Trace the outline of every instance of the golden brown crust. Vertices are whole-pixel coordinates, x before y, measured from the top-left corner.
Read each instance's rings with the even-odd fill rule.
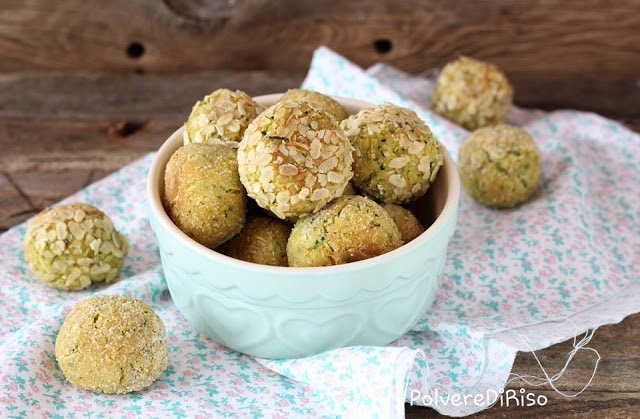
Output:
[[[390,251],[402,245],[400,233],[395,223],[389,214],[379,205],[372,200],[361,196],[342,196],[329,204],[319,212],[299,220],[293,228],[287,247],[287,253],[290,266],[322,266],[342,264],[367,259]]]
[[[58,364],[67,379],[77,387],[96,392],[121,394],[144,389],[159,377],[166,368],[168,357],[165,326],[162,321],[146,303],[136,299],[119,296],[100,296],[86,299],[78,303],[67,316],[56,338],[55,353]]]
[[[246,193],[239,179],[235,150],[226,146],[217,144],[199,144],[193,143],[179,148],[171,157],[165,169],[163,202],[168,214],[173,221],[184,233],[205,246],[213,248],[228,240],[240,231],[244,225],[247,205]]]
[[[292,228],[287,224],[279,220],[266,216],[259,216],[248,221],[244,229],[224,246],[223,253],[231,257],[254,263],[277,266],[288,266],[286,250],[287,242]]]
[[[414,239],[424,232],[424,229],[420,222],[411,211],[401,206],[393,204],[384,204],[383,207],[391,216],[398,227],[400,231],[403,242],[407,243]]]

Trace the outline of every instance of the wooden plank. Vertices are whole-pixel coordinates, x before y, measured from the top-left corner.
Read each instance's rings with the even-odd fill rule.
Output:
[[[640,354],[636,346],[640,340],[640,330],[637,326],[640,319],[640,313],[628,317],[619,324],[598,328],[588,346],[598,351],[601,357],[596,375],[589,387],[590,391],[634,392],[640,395]],[[596,354],[590,351],[583,350],[578,352],[566,371],[558,381],[554,383],[557,387],[569,392],[576,392],[580,390],[588,383],[593,371],[596,360]],[[543,350],[535,352],[541,363],[550,376],[560,372],[573,348],[573,339],[572,339]],[[540,367],[531,353],[520,353],[516,359],[513,370],[517,374],[524,375],[533,372],[535,377],[544,377]],[[521,380],[515,380],[508,387],[513,388],[541,389],[551,391],[552,387],[548,384],[540,386],[533,386]]]
[[[183,123],[182,119],[141,122],[135,131],[123,137],[117,133],[122,121],[80,121],[58,120],[0,119],[0,146],[4,152],[0,155],[0,167],[7,173],[24,173],[30,171],[62,171],[70,169],[88,171],[98,169],[112,171],[151,151],[155,151],[169,135]],[[83,175],[84,181],[88,175]]]
[[[0,75],[0,118],[94,120],[129,122],[128,129],[135,129],[137,124],[145,121],[165,119],[182,120],[187,117],[194,103],[208,93],[220,87],[243,90],[252,95],[258,95],[279,92],[301,85],[305,73],[235,72],[225,71],[175,75],[122,75],[71,73],[51,73],[43,72]],[[551,110],[567,108],[597,112],[611,118],[628,121],[635,127],[640,116],[640,83],[635,79],[594,82],[574,79],[556,80],[534,77],[515,76],[512,80],[515,87],[515,101],[518,106]]]
[[[32,215],[32,206],[26,195],[19,190],[11,177],[6,173],[0,173],[0,233]]]
[[[6,173],[0,178],[0,233],[17,224],[31,217],[43,209],[76,192],[89,184],[93,170],[81,169],[63,169],[61,170],[37,170],[10,174]]]
[[[42,72],[30,73],[0,74],[0,118],[24,118],[47,119],[57,118],[139,122],[154,119],[186,119],[194,103],[205,95],[221,87],[242,90],[253,96],[284,91],[299,86],[303,79],[303,74],[255,71],[239,72],[220,71],[202,73],[170,75],[122,75],[74,73],[52,73]]]
[[[69,0],[54,2],[43,0],[4,0],[0,5],[0,72],[39,70],[101,71],[128,73],[174,73],[215,70],[273,70],[289,72],[306,71],[313,49],[326,44],[364,67],[382,60],[414,73],[439,66],[459,53],[493,61],[512,74],[544,75],[549,78],[576,78],[594,80],[612,80],[638,77],[640,66],[640,3],[636,0],[540,0],[461,2],[445,0],[411,1],[380,0],[374,1],[288,0],[274,2],[251,0],[234,2],[223,0],[116,0],[105,2],[94,0]]]
[[[67,169],[63,170],[46,170],[28,171],[14,176],[14,182],[21,192],[29,198],[29,202],[33,210],[39,211],[78,191],[88,185],[92,170],[82,169]],[[51,186],[55,184],[55,188]]]
[[[514,86],[515,96],[515,102],[520,106],[526,108],[538,108],[546,110],[573,109],[591,111],[607,116],[614,119],[627,120],[640,119],[640,80],[634,79],[606,81],[588,81],[576,79],[557,80],[547,79],[543,77],[529,77],[523,78],[515,74],[510,78]]]
[[[101,178],[149,152],[155,151],[169,135],[184,122],[181,118],[166,120],[152,120],[137,124],[135,130],[130,128],[122,132],[126,122],[98,120],[94,121],[57,119],[48,120],[34,119],[0,119],[0,197],[0,232],[31,216],[36,212],[66,197],[92,182]]]

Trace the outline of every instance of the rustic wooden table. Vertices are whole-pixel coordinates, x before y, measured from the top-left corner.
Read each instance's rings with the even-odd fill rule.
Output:
[[[218,87],[240,88],[253,95],[283,91],[301,83],[314,47],[325,43],[364,67],[381,60],[415,73],[438,66],[461,52],[492,61],[504,68],[515,86],[517,105],[547,109],[570,108],[595,111],[620,121],[640,133],[640,1],[539,0],[468,2],[441,0],[402,2],[387,0],[364,2],[295,1],[143,0],[101,2],[79,0],[22,2],[7,0],[0,3],[0,233],[25,220],[37,212],[156,148],[184,121],[193,102]],[[524,388],[549,397],[546,407],[494,407],[476,416],[533,417],[636,417],[640,416],[640,313],[620,323],[599,328],[590,344],[603,356],[594,380],[586,391],[574,399],[564,399],[547,386],[533,387],[521,381],[513,381],[509,388]],[[567,394],[580,390],[588,380],[595,361],[593,354],[581,351],[556,386]],[[570,340],[536,353],[551,376],[561,369],[572,347]],[[517,374],[543,376],[531,353],[519,353],[512,371]],[[407,406],[408,418],[439,416],[432,409]]]

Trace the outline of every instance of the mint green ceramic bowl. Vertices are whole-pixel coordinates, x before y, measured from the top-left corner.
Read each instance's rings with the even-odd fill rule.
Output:
[[[192,326],[217,342],[242,353],[265,358],[295,358],[315,354],[335,348],[354,345],[386,345],[404,334],[426,315],[435,295],[446,257],[448,243],[455,229],[460,190],[459,178],[453,162],[446,150],[444,164],[427,194],[410,207],[427,228],[422,235],[402,247],[383,255],[366,260],[337,266],[305,268],[275,267],[245,262],[222,255],[195,242],[177,228],[164,211],[161,201],[165,165],[174,151],[182,145],[182,127],[168,138],[156,154],[148,175],[147,191],[150,208],[150,221],[158,241],[164,273],[173,301]],[[335,98],[351,113],[369,104],[349,99]],[[281,95],[268,95],[255,98],[263,105],[273,104]]]

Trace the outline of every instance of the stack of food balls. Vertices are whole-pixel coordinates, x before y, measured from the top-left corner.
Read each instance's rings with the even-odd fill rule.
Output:
[[[165,169],[163,204],[172,221],[187,235],[203,245],[235,258],[255,263],[280,266],[325,266],[359,261],[394,250],[422,233],[424,229],[417,218],[403,206],[423,196],[434,181],[443,162],[443,150],[430,129],[414,112],[391,104],[373,106],[351,115],[333,98],[319,93],[300,89],[289,90],[273,105],[265,109],[243,92],[219,89],[195,104],[186,123],[183,145],[172,155]]]
[[[496,208],[511,208],[526,202],[536,190],[540,182],[542,167],[540,154],[533,139],[524,129],[506,123],[513,100],[513,89],[504,72],[492,64],[463,56],[445,65],[438,77],[432,98],[432,110],[471,132],[460,146],[458,160],[458,169],[463,187],[472,198],[484,205]]]

